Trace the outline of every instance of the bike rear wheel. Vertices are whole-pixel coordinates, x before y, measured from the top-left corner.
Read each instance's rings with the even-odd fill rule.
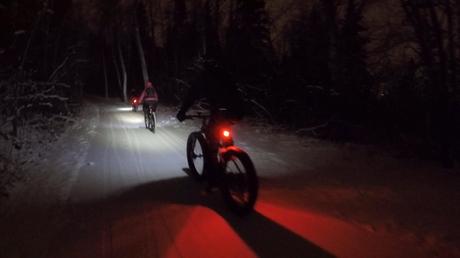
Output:
[[[153,132],[155,132],[156,126],[156,116],[155,112],[151,111],[149,115],[150,117],[150,124],[149,129]]]
[[[245,215],[252,211],[258,196],[258,188],[259,188],[257,175],[253,164],[248,154],[238,148],[234,148],[225,152],[223,155],[223,164],[221,176],[221,185],[220,185],[223,197],[226,202],[232,210],[241,215]]]
[[[187,159],[189,167],[190,176],[191,176],[197,180],[202,180],[206,167],[208,150],[206,141],[203,135],[199,132],[194,132],[189,135],[187,142]]]

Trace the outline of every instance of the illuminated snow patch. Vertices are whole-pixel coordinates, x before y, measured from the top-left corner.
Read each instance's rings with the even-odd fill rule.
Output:
[[[121,122],[131,124],[135,124],[144,123],[144,117],[140,115],[130,114],[122,114],[118,116],[117,116],[120,120]]]
[[[127,111],[132,111],[132,107],[120,107],[115,110],[120,111],[126,112]]]

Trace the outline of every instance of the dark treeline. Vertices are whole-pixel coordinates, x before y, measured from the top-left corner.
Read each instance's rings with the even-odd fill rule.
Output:
[[[2,14],[2,38],[9,39],[0,45],[1,79],[8,80],[19,70],[38,81],[49,81],[50,74],[57,69],[61,80],[68,82],[76,93],[83,83],[86,90],[126,100],[131,89],[141,90],[147,79],[157,85],[162,101],[177,104],[187,87],[186,81],[190,77],[199,58],[205,56],[214,58],[233,75],[249,104],[251,115],[284,126],[294,128],[302,133],[343,140],[404,142],[427,149],[430,156],[436,155],[448,164],[459,143],[455,133],[459,128],[459,101],[458,94],[460,46],[460,2],[452,0],[388,0],[384,1],[340,0],[283,1],[279,0],[84,0],[65,1],[37,0],[33,1],[14,1],[0,6]],[[66,69],[58,68],[67,57]]]
[[[85,54],[88,47],[82,36],[84,32],[69,19],[72,15],[72,1],[39,1],[19,0],[17,1],[0,1],[0,100],[0,160],[23,163],[42,154],[33,150],[32,146],[39,146],[45,151],[58,137],[72,121],[82,95],[86,74],[87,59]]]

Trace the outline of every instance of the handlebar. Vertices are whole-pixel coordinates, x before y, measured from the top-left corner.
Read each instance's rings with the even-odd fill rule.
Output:
[[[190,115],[185,115],[185,120],[189,119],[192,120],[193,118],[197,118],[206,119],[210,117],[212,115],[209,113],[203,113],[198,111],[198,112],[195,113]],[[218,111],[221,112],[225,112],[228,110],[225,108],[219,108]]]

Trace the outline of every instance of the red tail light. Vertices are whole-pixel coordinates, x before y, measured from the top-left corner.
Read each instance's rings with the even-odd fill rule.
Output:
[[[134,99],[133,102],[136,103],[137,103],[137,99]]]
[[[219,135],[220,142],[219,142],[222,147],[228,147],[233,145],[233,138],[232,134],[233,134],[230,128],[222,127],[219,133],[220,137]]]
[[[229,130],[224,129],[222,132],[222,135],[227,138],[230,137],[231,134]]]

